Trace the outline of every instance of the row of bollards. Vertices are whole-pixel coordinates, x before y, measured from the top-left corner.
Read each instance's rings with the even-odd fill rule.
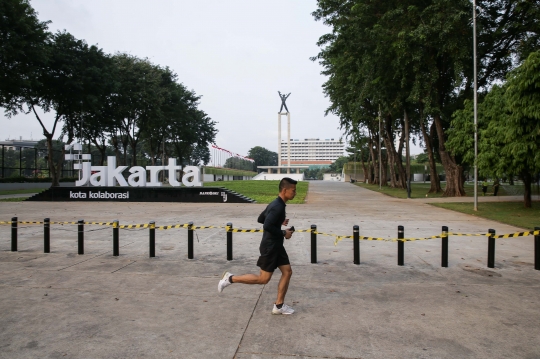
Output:
[[[495,229],[488,229],[488,255],[487,264],[488,268],[495,268]],[[448,267],[448,227],[443,225],[441,240],[441,267]],[[360,239],[359,241],[360,230],[358,225],[353,225],[353,262],[356,266],[360,264]],[[404,266],[404,226],[399,225],[398,228],[398,238],[397,242],[398,246],[397,265]],[[120,256],[120,239],[119,233],[120,225],[118,220],[114,220],[112,228],[113,230],[113,256]],[[11,251],[18,251],[18,217],[13,217],[11,221]],[[233,260],[233,224],[229,222],[227,225],[226,239],[227,251],[227,260]],[[317,263],[317,226],[313,224],[311,228],[311,263]],[[155,257],[155,222],[153,221],[148,224],[149,232],[149,257]],[[78,227],[78,255],[84,255],[84,220],[80,219],[77,223]],[[193,222],[188,222],[188,259],[194,259],[194,242],[193,244],[194,227]],[[50,253],[50,218],[44,218],[44,253]],[[540,270],[540,235],[534,235],[534,256],[535,270]],[[540,230],[540,227],[535,227],[535,231]]]

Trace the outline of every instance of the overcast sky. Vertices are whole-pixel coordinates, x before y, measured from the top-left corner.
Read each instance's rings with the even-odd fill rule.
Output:
[[[270,1],[236,0],[145,0],[31,0],[31,4],[36,10],[41,21],[51,20],[50,31],[66,30],[77,38],[86,40],[88,44],[96,44],[107,53],[125,52],[140,57],[146,57],[156,64],[168,66],[178,74],[179,81],[202,97],[199,107],[218,123],[216,145],[245,156],[253,146],[262,146],[277,153],[277,115],[281,102],[277,92],[291,93],[287,103],[291,116],[291,138],[337,138],[342,136],[337,117],[323,114],[330,102],[323,95],[321,86],[325,80],[319,64],[308,60],[319,52],[316,42],[320,36],[331,31],[328,27],[314,20],[311,14],[316,8],[316,0],[274,0]],[[33,115],[20,115],[12,118],[0,117],[1,138],[42,139],[42,130]],[[286,139],[286,120],[284,116],[282,136]],[[49,131],[52,117],[48,114]]]

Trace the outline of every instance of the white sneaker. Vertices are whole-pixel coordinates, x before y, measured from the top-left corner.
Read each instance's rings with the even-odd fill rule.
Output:
[[[279,314],[285,315],[289,315],[294,313],[294,309],[291,307],[285,304],[279,309],[277,308],[276,304],[274,304],[272,312],[272,314],[277,315],[281,315]]]
[[[234,275],[226,270],[223,275],[221,280],[219,281],[218,286],[218,292],[222,292],[224,288],[232,284],[229,280],[230,277]]]

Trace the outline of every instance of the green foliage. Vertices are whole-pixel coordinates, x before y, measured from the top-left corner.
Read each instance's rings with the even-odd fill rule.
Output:
[[[27,0],[1,0],[0,5],[0,37],[2,41],[0,52],[0,106],[4,107],[7,115],[11,116],[21,112],[34,113],[43,130],[47,142],[49,172],[53,179],[53,186],[58,184],[63,158],[63,154],[54,162],[53,140],[58,134],[57,128],[62,130],[60,137],[68,144],[77,138],[82,142],[91,142],[98,151],[101,164],[111,151],[107,148],[109,140],[120,163],[137,165],[138,155],[153,163],[163,157],[175,157],[181,165],[196,165],[208,163],[210,156],[208,145],[214,141],[216,133],[215,123],[198,106],[200,97],[177,81],[177,75],[169,68],[153,64],[148,60],[125,54],[107,55],[98,47],[76,38],[64,30],[53,35],[47,32],[47,22],[39,22],[36,14]],[[45,112],[54,111],[55,118],[51,128],[47,128],[36,112],[36,107],[41,107]]]
[[[248,151],[248,157],[254,160],[254,168],[257,168],[257,166],[278,166],[278,154],[260,146],[255,146]]]
[[[531,205],[530,188],[533,179],[540,170],[540,51],[530,53],[528,58],[524,63],[509,74],[506,84],[493,86],[478,107],[479,148],[478,161],[478,166],[482,173],[490,176],[501,177],[517,175],[521,177],[525,185],[525,203],[527,207]],[[453,127],[448,145],[466,161],[472,164],[474,160],[472,119],[473,111],[472,105],[469,101],[463,110],[456,112],[452,123]]]
[[[397,135],[405,133],[404,118],[409,119],[413,133],[423,129],[421,136],[432,154],[441,161],[447,174],[446,195],[464,195],[461,185],[462,159],[458,154],[447,152],[446,143],[452,112],[463,108],[465,100],[473,98],[473,82],[471,2],[466,0],[431,0],[420,2],[415,0],[374,2],[370,0],[317,0],[318,8],[312,15],[332,28],[330,32],[319,39],[320,53],[312,60],[318,60],[324,68],[323,74],[329,76],[322,89],[332,102],[326,112],[339,116],[341,126],[359,149],[365,141],[373,151],[371,167],[376,167],[378,161],[387,162],[393,161],[397,171],[401,171],[401,152],[391,147],[399,142]],[[517,59],[540,42],[540,5],[539,1],[477,0],[477,4],[482,11],[477,12],[478,32],[478,83],[480,88],[490,87],[494,82],[503,80]],[[379,160],[377,153],[383,139],[379,138],[378,117],[381,108],[386,153]]]
[[[40,22],[35,11],[30,5],[28,0],[1,0],[0,5],[0,36],[1,41],[0,52],[0,107],[21,109],[21,98],[28,89],[39,86],[38,74],[45,58],[45,44],[50,34],[46,31],[48,22]]]
[[[254,166],[253,162],[241,158],[233,157],[229,157],[225,162],[224,167],[234,169],[249,171],[253,170]]]
[[[350,159],[346,156],[341,156],[333,162],[329,167],[328,169],[323,172],[332,172],[341,173],[344,165],[348,163]]]

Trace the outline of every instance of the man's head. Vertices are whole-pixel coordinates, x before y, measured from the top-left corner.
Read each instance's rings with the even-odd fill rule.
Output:
[[[296,187],[297,181],[287,177],[285,177],[280,181],[279,186],[279,196],[286,202],[293,199],[296,195]]]

